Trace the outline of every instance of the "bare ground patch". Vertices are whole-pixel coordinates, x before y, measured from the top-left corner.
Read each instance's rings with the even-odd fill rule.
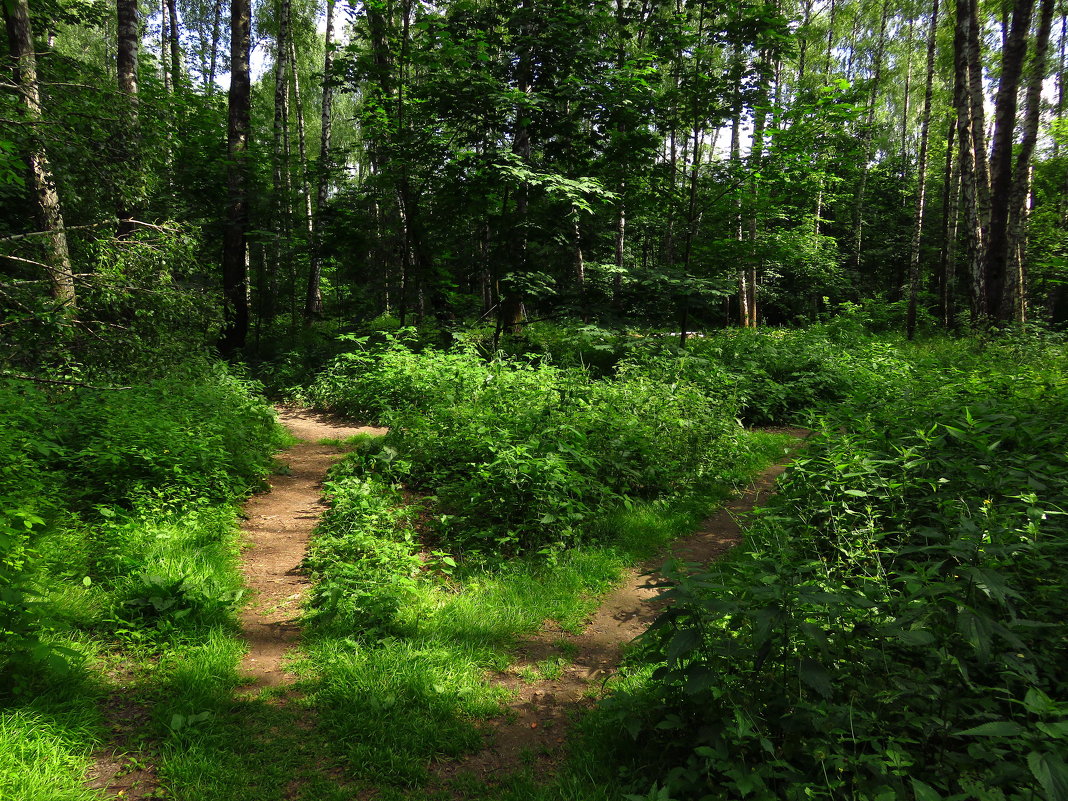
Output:
[[[242,556],[242,569],[251,599],[240,614],[242,634],[249,647],[239,670],[251,680],[251,690],[290,684],[294,677],[286,671],[284,660],[287,652],[299,642],[301,608],[310,583],[301,569],[311,535],[326,507],[322,497],[322,483],[328,469],[342,454],[335,445],[319,444],[324,439],[345,439],[360,433],[384,434],[387,429],[352,426],[330,415],[297,408],[279,407],[279,420],[300,441],[279,456],[285,471],[271,478],[269,491],[252,497],[244,508],[245,521],[242,527],[246,547]]]

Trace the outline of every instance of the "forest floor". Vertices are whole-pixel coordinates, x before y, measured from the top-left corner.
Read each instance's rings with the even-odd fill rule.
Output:
[[[708,564],[741,542],[743,518],[772,494],[775,482],[792,456],[788,453],[689,535],[677,540],[667,551],[626,572],[621,583],[605,597],[578,634],[547,620],[536,634],[518,642],[510,667],[486,678],[510,694],[503,710],[481,726],[487,736],[483,748],[466,756],[431,764],[428,796],[448,797],[457,780],[474,779],[489,786],[529,766],[539,775],[552,775],[564,758],[568,727],[581,711],[591,707],[621,663],[626,646],[651,624],[661,605],[656,600],[667,562]],[[298,442],[279,455],[279,473],[271,477],[270,490],[252,497],[243,509],[241,569],[251,598],[240,614],[241,637],[248,648],[239,665],[240,683],[232,697],[251,725],[277,714],[288,740],[302,735],[316,741],[314,713],[298,690],[299,682],[287,665],[301,641],[300,618],[309,583],[301,568],[312,534],[326,506],[321,487],[329,467],[345,453],[335,444],[360,433],[383,434],[386,429],[356,426],[327,415],[300,408],[279,408],[279,419]],[[151,757],[131,765],[127,744],[120,742],[100,753],[88,787],[125,799],[151,798],[160,788]],[[108,716],[114,732],[138,729],[148,709],[122,701]],[[287,782],[286,798],[309,797],[308,777]],[[323,783],[344,783],[333,772],[307,765]],[[285,748],[292,761],[315,756],[292,742]],[[803,429],[775,429],[799,442],[809,433]],[[266,701],[275,712],[257,710]]]

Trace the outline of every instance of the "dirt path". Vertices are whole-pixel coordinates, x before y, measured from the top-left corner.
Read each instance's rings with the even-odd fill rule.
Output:
[[[618,668],[625,646],[648,627],[656,615],[658,571],[670,557],[704,564],[716,559],[743,539],[739,520],[769,496],[789,457],[762,473],[755,482],[689,536],[677,542],[669,551],[629,572],[622,585],[605,597],[584,631],[577,635],[548,627],[518,648],[518,662],[492,680],[516,691],[506,715],[490,722],[491,734],[486,748],[461,760],[439,764],[432,769],[438,783],[466,773],[490,783],[529,764],[532,754],[539,772],[555,767],[562,757],[567,728],[575,711],[591,706],[607,678]],[[286,470],[270,479],[270,490],[252,497],[244,507],[243,537],[248,546],[242,556],[242,569],[251,599],[240,615],[242,634],[249,647],[239,670],[250,679],[250,695],[264,688],[284,687],[293,681],[284,664],[286,653],[299,643],[301,604],[309,583],[300,570],[311,534],[326,506],[322,499],[322,482],[330,465],[343,454],[335,445],[319,444],[324,439],[344,439],[359,433],[383,434],[387,429],[351,426],[332,417],[303,409],[279,408],[279,419],[299,441],[279,456]],[[101,755],[88,785],[116,798],[147,799],[157,787],[153,767],[133,761],[122,745],[128,720],[114,726],[119,744]],[[147,710],[127,710],[118,717],[135,720]],[[801,440],[808,432],[801,429],[784,429]]]
[[[525,766],[533,755],[538,774],[554,767],[562,758],[567,729],[574,712],[592,706],[607,680],[619,666],[626,645],[647,629],[657,615],[657,583],[663,579],[659,572],[670,558],[704,565],[718,558],[742,541],[742,518],[773,494],[776,481],[793,456],[789,455],[764,471],[744,491],[709,518],[694,533],[676,542],[668,551],[628,572],[623,584],[605,597],[583,632],[576,635],[548,626],[518,649],[519,660],[494,680],[517,693],[504,716],[490,722],[491,732],[487,748],[464,759],[437,765],[432,771],[440,781],[462,774],[472,774],[489,784]],[[777,430],[797,438],[799,442],[810,433],[806,429],[786,428]]]
[[[239,669],[252,680],[251,691],[284,685],[292,679],[282,664],[286,652],[298,642],[300,609],[308,582],[300,572],[310,535],[326,506],[322,500],[322,482],[330,465],[343,454],[336,446],[319,444],[324,439],[344,439],[359,433],[383,434],[387,429],[353,426],[327,415],[302,409],[278,408],[279,421],[300,441],[280,455],[284,473],[270,477],[270,490],[253,496],[244,507],[243,535],[248,546],[242,555],[242,571],[252,599],[239,615],[243,636],[250,646]],[[120,688],[110,699],[104,712],[113,741],[97,753],[84,785],[109,797],[133,801],[155,797],[159,783],[151,761],[130,738],[150,719],[150,709],[135,699],[135,684],[130,677],[114,676],[114,681]]]
[[[283,663],[286,652],[298,643],[302,601],[309,584],[300,570],[311,534],[326,506],[322,499],[322,482],[328,469],[342,454],[336,446],[319,444],[323,439],[344,439],[360,433],[385,434],[386,428],[354,427],[327,415],[304,409],[279,407],[279,421],[300,441],[279,456],[287,469],[284,474],[272,476],[269,491],[252,497],[244,507],[245,522],[242,527],[247,548],[242,555],[242,571],[252,599],[240,613],[241,633],[248,643],[248,650],[239,670],[253,680],[253,689],[283,685],[292,680]]]

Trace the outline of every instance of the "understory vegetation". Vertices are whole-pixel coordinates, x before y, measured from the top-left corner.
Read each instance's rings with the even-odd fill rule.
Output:
[[[675,601],[634,653],[628,674],[596,717],[607,745],[636,793],[672,798],[1059,799],[1068,797],[1068,690],[1062,668],[1068,649],[1068,630],[1063,613],[1068,594],[1060,569],[1068,553],[1068,432],[1064,425],[1068,392],[1062,347],[1032,349],[1021,341],[991,344],[981,350],[955,343],[919,347],[909,355],[914,369],[880,399],[850,397],[818,418],[817,429],[739,551],[701,574],[684,576],[668,594]]]
[[[261,484],[285,438],[254,383],[212,361],[189,357],[166,376],[85,369],[76,381],[49,384],[8,377],[0,387],[2,528],[0,798],[96,799],[85,780],[94,754],[110,747],[125,771],[152,768],[159,796],[186,799],[348,799],[372,790],[381,798],[586,799],[1064,799],[1068,781],[1063,755],[1068,732],[1066,589],[1059,570],[1068,555],[1068,379],[1062,338],[1039,332],[914,343],[869,331],[849,308],[844,314],[803,330],[725,331],[678,341],[652,332],[538,324],[494,342],[493,332],[472,328],[441,336],[380,321],[325,348],[322,368],[298,381],[284,364],[274,378],[296,400],[390,430],[335,443],[344,452],[324,484],[329,504],[303,566],[312,580],[294,696],[270,689],[251,692],[237,669],[244,649],[235,616],[243,603],[235,504]],[[744,545],[708,568],[677,567],[666,593],[673,600],[612,678],[591,690],[598,704],[571,728],[570,758],[550,780],[534,775],[535,753],[516,775],[437,777],[436,767],[482,749],[510,694],[487,677],[514,666],[516,644],[540,631],[559,631],[551,658],[528,669],[530,682],[554,675],[573,657],[567,642],[625,571],[693,529],[732,490],[797,445],[780,427],[801,424],[812,430],[768,507],[751,522]]]
[[[117,371],[86,368],[78,382],[0,379],[0,797],[38,801],[99,798],[84,785],[91,753],[110,738],[104,711],[115,707],[144,710],[152,732],[165,733],[175,725],[171,714],[151,707],[167,694],[142,683],[147,670],[156,681],[170,674],[179,654],[208,648],[232,633],[243,590],[236,568],[238,552],[235,503],[261,484],[271,465],[271,452],[285,441],[268,406],[241,380],[220,365],[190,357],[165,378],[136,373],[129,387],[110,384]],[[185,700],[178,694],[163,705],[176,715]]]
[[[548,621],[574,626],[583,614],[553,606],[562,583],[567,597],[602,589],[642,539],[626,521],[665,511],[727,476],[753,444],[738,422],[770,424],[806,421],[815,431],[741,549],[705,572],[682,572],[667,594],[674,602],[634,650],[572,752],[571,766],[548,788],[520,778],[479,791],[492,796],[700,798],[1064,798],[1067,719],[1061,664],[1068,642],[1060,610],[1067,598],[1055,568],[1065,556],[1066,390],[1063,344],[1054,336],[1006,335],[994,340],[934,340],[917,345],[869,334],[849,315],[804,331],[726,332],[690,341],[684,351],[662,338],[615,334],[585,327],[556,352],[538,332],[505,343],[511,358],[480,359],[471,340],[447,353],[395,334],[336,358],[305,391],[315,404],[392,426],[387,437],[360,439],[328,487],[334,503],[309,561],[319,582],[314,605],[317,706],[357,772],[387,783],[420,784],[427,760],[453,756],[482,742],[473,726],[452,730],[444,721],[480,721],[495,708],[478,676],[507,666],[509,642]],[[625,557],[574,582],[575,559],[602,559],[606,553]]]

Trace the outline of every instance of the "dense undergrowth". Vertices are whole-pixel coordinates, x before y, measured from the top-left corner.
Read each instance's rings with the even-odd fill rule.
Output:
[[[446,352],[386,341],[338,358],[310,387],[306,396],[327,407],[391,424],[389,437],[361,442],[330,485],[336,502],[311,561],[320,578],[316,607],[321,632],[348,632],[344,649],[312,652],[325,680],[319,691],[331,730],[353,745],[349,755],[379,780],[419,781],[424,761],[470,748],[478,737],[432,735],[441,720],[479,719],[493,703],[470,684],[480,672],[499,667],[510,635],[538,627],[536,619],[498,631],[496,651],[434,665],[446,642],[488,629],[495,610],[523,602],[484,606],[469,620],[431,587],[451,586],[469,604],[491,575],[487,553],[528,555],[510,566],[549,584],[574,555],[617,546],[627,524],[595,525],[609,507],[625,514],[670,506],[747,451],[736,421],[779,424],[805,420],[817,430],[740,552],[707,572],[681,579],[670,592],[676,603],[637,649],[610,697],[586,723],[587,738],[575,748],[571,770],[548,788],[519,783],[489,791],[490,796],[718,798],[1064,798],[1066,727],[1064,589],[1056,567],[1066,557],[1066,380],[1062,345],[1054,338],[1005,335],[990,341],[938,340],[918,345],[867,335],[847,319],[803,331],[727,332],[692,340],[684,352],[665,339],[582,330],[580,336],[511,342],[512,358],[487,361],[468,347]],[[397,482],[431,495],[415,508],[398,502]],[[408,735],[392,741],[394,720],[415,714]],[[416,768],[394,756],[415,739]],[[708,427],[705,439],[690,436],[690,420]],[[462,622],[441,635],[439,615]],[[351,722],[382,719],[360,734]],[[384,693],[374,677],[394,676]]]
[[[1054,336],[908,342],[866,334],[852,319],[796,331],[728,331],[691,339],[683,350],[669,337],[535,324],[491,350],[487,332],[456,332],[449,348],[431,334],[397,330],[341,339],[321,355],[343,348],[297,395],[309,403],[391,427],[388,436],[357,438],[328,478],[331,506],[305,563],[314,580],[301,673],[305,702],[279,706],[268,693],[241,699],[234,611],[240,601],[234,502],[260,481],[281,438],[269,410],[250,385],[222,368],[193,358],[167,376],[134,376],[127,390],[5,380],[0,386],[0,678],[0,797],[35,800],[96,798],[82,783],[89,754],[105,740],[102,709],[117,702],[142,709],[126,747],[154,762],[165,793],[188,799],[283,798],[343,799],[374,786],[386,798],[422,798],[433,792],[497,799],[779,799],[1060,799],[1068,796],[1065,604],[1068,380],[1063,345]],[[692,528],[729,489],[784,452],[785,436],[747,431],[747,425],[792,423],[816,429],[773,502],[731,558],[674,585],[675,604],[631,655],[608,698],[587,718],[568,767],[547,786],[522,774],[486,784],[464,777],[443,790],[427,790],[432,763],[477,750],[505,697],[484,676],[508,666],[515,643],[550,622],[574,631],[623,570]],[[279,388],[301,377],[295,357],[277,373]],[[316,709],[317,728],[299,726],[302,706]],[[115,368],[99,374],[99,384],[125,383]]]
[[[353,771],[366,779],[389,785],[418,785],[428,778],[428,762],[469,752],[483,742],[479,721],[500,712],[503,695],[483,678],[508,666],[517,639],[537,632],[548,621],[574,631],[626,567],[693,527],[727,488],[783,452],[785,437],[747,434],[738,423],[738,400],[726,378],[709,393],[714,378],[705,374],[703,387],[681,374],[667,383],[647,365],[618,364],[610,377],[595,378],[578,366],[560,367],[538,358],[485,358],[470,344],[447,351],[418,347],[402,333],[338,358],[306,391],[306,398],[328,409],[391,427],[386,437],[357,437],[348,458],[332,470],[326,489],[332,504],[306,560],[317,585],[311,603],[309,653],[310,685],[322,721]]]
[[[72,799],[97,797],[83,786],[88,755],[104,738],[101,702],[116,691],[111,676],[128,664],[155,665],[160,656],[231,632],[242,591],[237,569],[236,502],[262,482],[281,436],[272,412],[247,384],[219,365],[191,357],[164,378],[133,374],[128,385],[114,386],[117,371],[83,372],[78,385],[5,379],[0,388],[0,797],[16,799]],[[151,703],[148,695],[135,703]]]
[[[1068,796],[1068,689],[1062,668],[1068,653],[1068,630],[1063,613],[1068,595],[1061,568],[1068,554],[1068,382],[1061,346],[1006,341],[975,350],[968,342],[931,345],[904,353],[912,367],[877,404],[853,396],[821,418],[819,431],[780,485],[780,494],[751,531],[745,547],[706,573],[681,579],[670,593],[675,601],[632,660],[632,672],[595,721],[634,792],[659,798],[1062,799]]]

